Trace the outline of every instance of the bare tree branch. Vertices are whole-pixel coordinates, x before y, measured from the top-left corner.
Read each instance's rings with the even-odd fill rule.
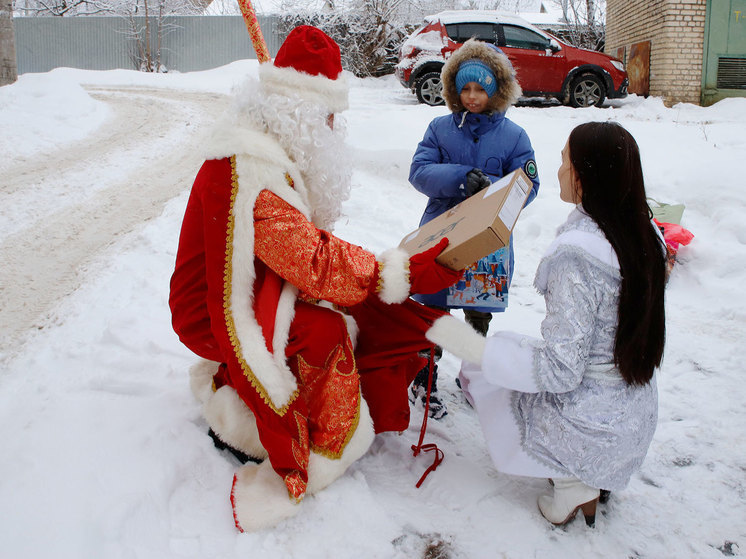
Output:
[[[554,4],[562,8],[563,16],[567,23],[568,29],[565,38],[573,45],[594,50],[602,50],[605,42],[605,0],[554,0]]]

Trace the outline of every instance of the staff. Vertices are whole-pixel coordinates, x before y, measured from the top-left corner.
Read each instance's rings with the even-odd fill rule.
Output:
[[[271,58],[261,30],[258,21],[256,14],[250,0],[237,0],[253,45],[257,58],[260,63],[268,62]]]

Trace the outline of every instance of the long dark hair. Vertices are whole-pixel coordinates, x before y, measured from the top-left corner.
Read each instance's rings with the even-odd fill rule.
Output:
[[[620,264],[622,278],[618,311],[618,325],[615,338],[614,361],[628,384],[644,385],[649,381],[662,360],[665,338],[664,292],[666,277],[665,247],[651,224],[651,214],[647,204],[638,145],[630,133],[619,124],[611,122],[591,122],[577,126],[571,133],[569,139],[570,159],[580,183],[582,208],[599,226],[615,250]]]

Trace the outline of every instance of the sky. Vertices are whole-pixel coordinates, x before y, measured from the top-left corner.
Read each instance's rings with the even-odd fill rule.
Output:
[[[201,163],[200,142],[237,84],[256,73],[256,61],[240,61],[208,72],[152,75],[123,70],[99,72],[68,69],[22,75],[15,84],[0,88],[0,243],[3,268],[0,363],[0,539],[3,557],[66,558],[389,558],[436,557],[463,558],[715,558],[746,555],[746,386],[744,382],[746,202],[742,169],[746,143],[746,99],[727,99],[707,108],[686,104],[665,107],[660,98],[631,96],[594,109],[539,105],[511,107],[507,115],[526,130],[535,149],[541,183],[538,197],[520,215],[515,231],[516,267],[508,312],[494,319],[490,331],[509,330],[538,336],[545,304],[532,285],[536,266],[572,207],[560,201],[557,177],[561,150],[572,127],[591,120],[618,120],[640,144],[648,194],[659,201],[685,204],[682,225],[694,234],[693,242],[681,248],[666,292],[667,336],[664,360],[658,374],[660,405],[657,431],[641,471],[601,509],[593,530],[577,519],[564,528],[553,528],[537,512],[536,497],[550,488],[545,480],[503,475],[494,471],[475,415],[454,385],[460,362],[447,352],[440,363],[440,386],[450,413],[441,421],[429,421],[425,442],[437,442],[446,459],[418,490],[414,485],[429,463],[428,456],[413,458],[410,447],[417,442],[423,409],[413,406],[408,431],[378,435],[368,453],[325,491],[306,498],[297,516],[263,532],[238,534],[233,524],[228,496],[237,461],[213,447],[188,383],[188,369],[196,360],[171,331],[167,299],[180,225],[192,180]],[[410,159],[430,120],[447,109],[422,105],[392,77],[357,79],[350,75],[351,107],[345,112],[354,186],[334,233],[378,253],[399,243],[418,223],[426,199],[407,183]],[[101,197],[116,200],[118,211],[102,214]]]

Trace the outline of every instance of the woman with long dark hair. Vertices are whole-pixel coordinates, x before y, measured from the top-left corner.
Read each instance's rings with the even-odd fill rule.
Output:
[[[620,124],[592,122],[574,128],[562,153],[562,164],[558,172],[561,199],[576,205],[538,266],[534,285],[545,296],[546,312],[539,339],[501,330],[486,340],[470,332],[455,333],[445,322],[435,324],[431,339],[465,360],[459,378],[466,397],[477,411],[496,469],[509,474],[552,478],[554,493],[538,498],[539,511],[553,524],[565,524],[581,509],[589,525],[593,525],[600,489],[617,490],[624,488],[643,462],[655,430],[657,419],[657,391],[654,371],[661,363],[665,338],[664,291],[666,276],[664,241],[652,222],[646,200],[639,150],[634,138]]]

